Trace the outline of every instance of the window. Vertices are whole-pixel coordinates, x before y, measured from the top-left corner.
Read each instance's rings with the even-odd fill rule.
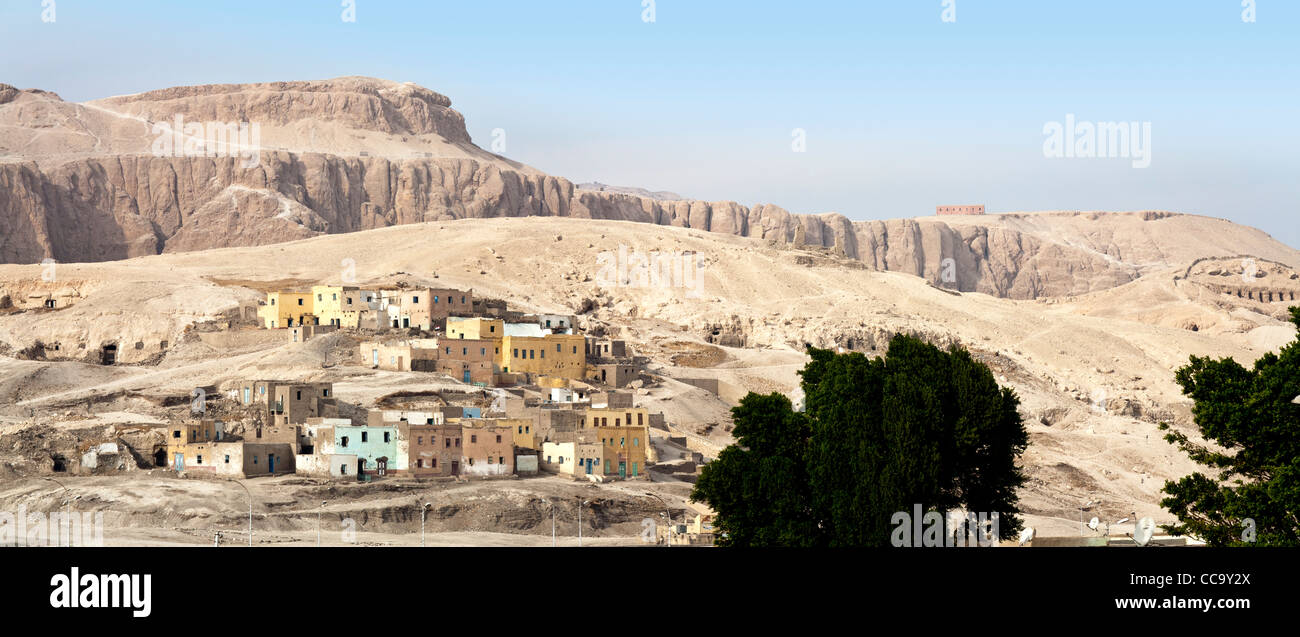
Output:
[[[462,355],[467,355],[468,348],[464,347],[462,349]]]
[[[486,348],[484,347],[485,348],[480,348],[480,355],[486,355]]]
[[[296,393],[296,400],[301,400],[302,393],[299,389]]]
[[[439,298],[441,298],[437,295],[435,295],[434,298],[434,304],[440,303],[439,302]]]
[[[518,433],[521,434],[523,433],[523,426],[519,426],[518,429]]]
[[[198,455],[196,464],[200,464],[201,465],[203,461],[203,459],[202,455]]]
[[[419,302],[419,296],[413,296],[412,299],[412,303],[414,304],[418,304]]]
[[[224,458],[224,462],[225,464],[229,464],[230,462],[230,457],[229,455],[225,455]]]
[[[557,353],[561,353],[562,349],[562,345],[558,343],[556,345],[556,349]]]
[[[303,299],[299,298],[298,300],[297,298],[297,304],[300,306],[304,306]]]
[[[417,460],[417,468],[423,468],[423,461],[424,460],[421,459]]]
[[[386,443],[390,442],[390,432],[384,432],[383,435],[384,442]]]
[[[633,446],[635,447],[639,446],[639,438],[635,438],[634,436],[633,442]]]
[[[497,443],[501,443],[502,442],[501,435],[496,435],[496,441]]]
[[[474,435],[471,435],[471,439],[470,442],[473,443],[477,443],[477,438],[476,434],[472,434]]]
[[[498,464],[504,464],[504,457],[500,457],[499,455],[498,460]]]
[[[451,439],[446,437],[445,442],[445,446],[446,448],[450,448],[451,444]]]
[[[431,459],[431,468],[437,468],[437,460],[438,459],[435,458]]]
[[[178,440],[181,436],[181,434],[180,430],[177,430],[173,431],[173,438],[177,438]]]
[[[417,444],[419,445],[423,445],[423,436],[419,436],[418,438],[417,436]]]
[[[362,432],[361,435],[361,441],[364,443],[368,442],[368,432]]]
[[[518,348],[514,348],[512,356],[515,358],[519,358]]]
[[[253,455],[252,457],[253,461],[253,464],[258,464],[258,459],[257,455]]]
[[[575,354],[577,353],[576,350],[576,346],[573,346],[573,352],[571,353]]]
[[[344,447],[348,447],[349,441],[349,437],[344,435],[341,439],[341,446]]]

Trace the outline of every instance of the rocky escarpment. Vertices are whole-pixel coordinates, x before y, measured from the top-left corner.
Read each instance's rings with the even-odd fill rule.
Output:
[[[264,126],[287,126],[301,121],[324,120],[352,129],[403,135],[437,135],[451,143],[470,143],[463,116],[452,108],[448,97],[414,84],[375,81],[368,78],[347,77],[332,80],[172,87],[133,95],[109,98],[94,103],[129,116],[164,122],[179,116],[190,122],[223,121],[257,122]]]
[[[853,222],[839,214],[795,215],[777,206],[667,199],[624,189],[589,190],[477,148],[447,97],[415,85],[353,77],[322,81],[179,87],[73,105],[46,91],[0,88],[0,262],[35,263],[47,257],[62,262],[94,262],[170,252],[257,245],[412,223],[469,218],[553,216],[633,221],[737,235],[842,254],[875,269],[915,274],[947,289],[1023,299],[1084,293],[1125,284],[1152,268],[1178,263],[1157,236],[1177,229],[1157,228],[1169,215],[1117,215],[1103,219],[1083,213]],[[156,125],[179,119],[188,122],[257,122],[263,139],[254,166],[240,157],[160,155],[150,151]],[[1261,232],[1231,244],[1226,239],[1194,255],[1258,253]],[[1274,241],[1267,256],[1295,256]]]

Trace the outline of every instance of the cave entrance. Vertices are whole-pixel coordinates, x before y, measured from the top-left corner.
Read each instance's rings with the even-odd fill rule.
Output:
[[[155,467],[161,467],[165,468],[167,465],[167,458],[166,449],[160,447],[153,455],[153,463]]]
[[[117,347],[114,343],[113,345],[104,345],[101,350],[101,365],[114,365],[116,361],[117,351]]]
[[[66,460],[62,455],[52,455],[53,471],[56,472],[67,472]]]

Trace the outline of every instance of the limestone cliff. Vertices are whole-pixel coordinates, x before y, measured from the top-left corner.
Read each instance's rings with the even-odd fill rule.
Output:
[[[268,244],[320,235],[447,219],[528,216],[596,218],[677,226],[830,250],[861,261],[875,269],[917,274],[947,288],[1022,299],[1083,293],[1129,282],[1147,270],[1204,257],[1250,253],[1297,265],[1296,252],[1254,230],[1217,220],[1164,213],[1000,215],[853,222],[840,214],[794,215],[778,206],[668,199],[612,190],[594,192],[476,147],[448,98],[422,87],[368,78],[341,78],[325,81],[179,87],[79,104],[66,103],[50,92],[0,87],[0,262],[35,263],[46,257],[62,262],[94,262],[160,253]],[[237,157],[160,155],[151,149],[159,128],[180,119],[186,122],[254,122],[260,134],[255,166]],[[1181,236],[1174,250],[1161,234],[1184,230],[1195,223],[1215,240],[1197,247]]]

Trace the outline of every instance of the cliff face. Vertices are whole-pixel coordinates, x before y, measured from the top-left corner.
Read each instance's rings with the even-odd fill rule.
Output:
[[[537,216],[593,218],[677,226],[804,246],[819,246],[862,261],[872,268],[918,275],[946,288],[1022,299],[1083,293],[1127,283],[1149,269],[1202,257],[1249,253],[1294,263],[1297,254],[1258,232],[1203,217],[1234,231],[1209,230],[1221,242],[1181,255],[1159,236],[1172,214],[1090,215],[1082,213],[931,218],[852,222],[840,214],[796,215],[776,206],[666,199],[610,190],[594,192],[480,149],[471,142],[463,121],[446,97],[417,86],[367,78],[341,78],[326,81],[180,87],[80,104],[69,104],[50,93],[0,85],[0,243],[0,262],[35,263],[46,257],[62,262],[95,262],[161,253],[268,244],[320,235],[447,219]],[[253,122],[262,133],[255,166],[236,156],[159,156],[151,150],[157,124],[171,124],[179,117],[186,122]]]

